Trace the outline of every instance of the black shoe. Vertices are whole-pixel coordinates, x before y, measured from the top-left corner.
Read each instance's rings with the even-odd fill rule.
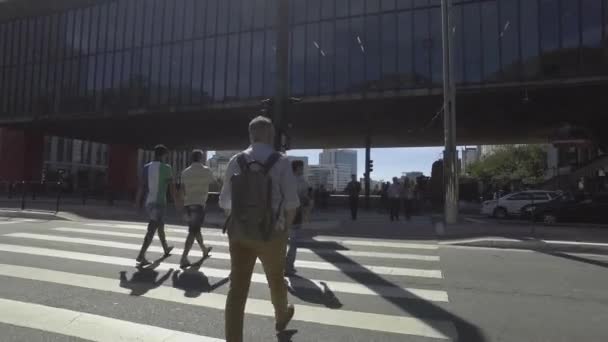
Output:
[[[277,332],[279,332],[284,331],[289,323],[292,319],[295,313],[295,309],[293,304],[289,304],[287,308],[287,313],[284,321],[278,322],[276,323],[275,328]]]
[[[170,256],[171,255],[171,251],[175,248],[172,246],[171,246],[167,248],[164,253],[164,257],[166,258]]]
[[[287,268],[285,271],[285,276],[292,276],[296,274],[297,272],[298,271],[294,268]]]
[[[191,266],[192,264],[187,260],[182,260],[180,263],[180,268],[183,270]]]
[[[151,264],[150,260],[149,262],[145,257],[138,257],[136,260],[136,261],[140,267],[145,266]]]

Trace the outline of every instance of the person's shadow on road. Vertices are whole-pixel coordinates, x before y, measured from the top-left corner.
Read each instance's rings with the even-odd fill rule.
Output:
[[[174,272],[172,278],[173,287],[184,291],[184,295],[189,298],[195,298],[200,296],[204,292],[211,292],[229,282],[229,278],[225,278],[213,284],[209,283],[209,279],[202,271],[201,273],[200,268],[204,259],[202,259],[185,270]]]
[[[161,258],[146,267],[138,268],[136,272],[132,274],[131,279],[127,279],[126,271],[120,271],[120,287],[132,290],[131,291],[130,296],[141,296],[146,294],[147,292],[160,286],[171,276],[173,269],[169,269],[161,278],[157,279],[159,274],[156,270],[155,270],[165,258]]]
[[[310,280],[300,276],[294,275],[289,277],[289,284],[288,289],[289,293],[303,301],[316,304],[320,304],[332,309],[338,309],[344,306],[325,282],[320,282],[321,286],[320,288],[317,284]]]

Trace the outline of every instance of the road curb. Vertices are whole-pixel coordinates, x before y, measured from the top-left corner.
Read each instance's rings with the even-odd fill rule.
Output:
[[[603,254],[608,254],[608,244],[592,242],[572,241],[563,241],[541,240],[529,238],[530,239],[472,239],[452,241],[444,241],[440,243],[445,246],[478,247],[501,249],[518,249],[535,251],[543,253],[557,253],[561,252],[576,253]]]
[[[5,209],[0,209],[0,217],[20,218],[25,219],[50,220],[70,220],[63,217],[59,214],[54,212],[46,211],[23,210]]]

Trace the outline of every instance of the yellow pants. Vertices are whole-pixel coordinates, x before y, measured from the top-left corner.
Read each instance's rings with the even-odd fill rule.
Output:
[[[284,279],[287,233],[283,233],[268,241],[258,241],[238,239],[230,239],[229,244],[231,259],[230,287],[226,302],[225,317],[226,342],[243,342],[243,330],[244,312],[254,267],[257,258],[259,258],[263,266],[271,293],[271,298],[275,311],[275,319],[282,321],[287,313],[287,287]]]

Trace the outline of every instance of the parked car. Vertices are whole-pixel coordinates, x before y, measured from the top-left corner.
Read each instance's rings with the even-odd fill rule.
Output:
[[[570,194],[564,194],[564,195],[544,204],[537,205],[534,209],[534,220],[542,222],[548,225],[554,224],[560,222],[573,222],[596,223],[608,223],[608,194],[598,195],[590,199],[578,200]]]
[[[539,190],[527,191],[517,192],[503,196],[497,200],[492,200],[483,202],[481,210],[481,214],[502,219],[512,216],[523,216],[529,211],[528,208],[540,204],[548,202],[559,196],[558,192]]]

